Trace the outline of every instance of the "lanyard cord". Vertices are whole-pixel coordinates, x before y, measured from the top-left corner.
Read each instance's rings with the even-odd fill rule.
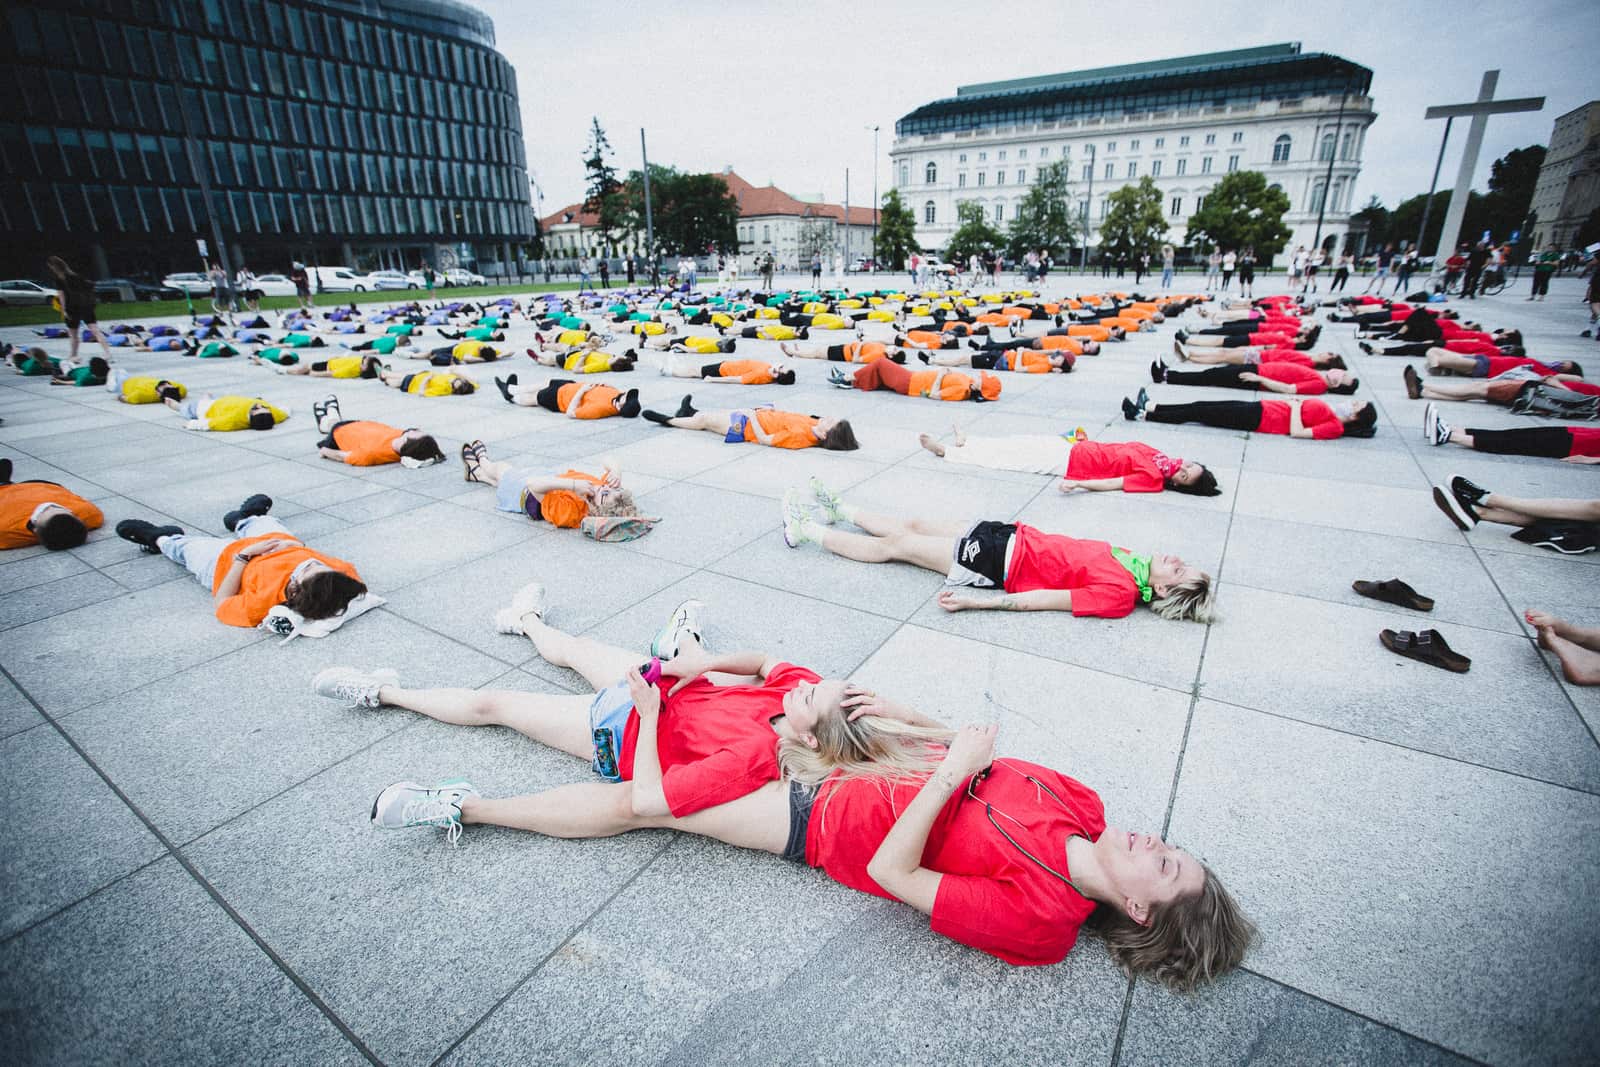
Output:
[[[1042,869],[1062,882],[1084,899],[1094,903],[1092,899],[1077,888],[1070,878],[1056,870],[1030,852],[1011,836],[995,817],[993,804],[978,797],[975,790],[979,779],[987,776],[990,771],[986,771],[969,779],[967,796],[984,805],[989,821],[1015,849]],[[1070,807],[1046,785],[1030,774],[1024,774],[1025,778],[1050,796],[1067,812],[1075,815]],[[1002,811],[1001,815],[1014,822],[1019,821]]]

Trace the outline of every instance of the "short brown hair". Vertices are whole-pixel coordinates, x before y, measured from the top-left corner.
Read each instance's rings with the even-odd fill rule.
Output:
[[[1205,880],[1199,893],[1153,907],[1147,923],[1140,925],[1124,912],[1102,903],[1091,916],[1088,926],[1102,937],[1114,962],[1129,976],[1151,978],[1178,992],[1192,992],[1199,984],[1215,980],[1239,965],[1257,930],[1213,872],[1204,866]]]
[[[849,422],[841,418],[820,440],[821,447],[828,450],[851,451],[859,449],[859,443]]]

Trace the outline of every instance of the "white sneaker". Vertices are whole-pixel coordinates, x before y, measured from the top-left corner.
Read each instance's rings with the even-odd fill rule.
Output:
[[[705,606],[701,601],[690,599],[679,605],[659,632],[654,637],[651,644],[651,655],[662,660],[670,660],[676,656],[687,640],[703,646],[701,614]]]
[[[414,782],[399,782],[386,787],[374,801],[369,818],[375,827],[385,829],[413,828],[427,826],[445,828],[450,845],[456,845],[462,833],[461,806],[463,798],[480,795],[472,785],[464,780],[457,779],[441,783],[437,787],[429,788]]]
[[[1440,446],[1448,442],[1452,431],[1448,424],[1440,417],[1435,404],[1430,401],[1426,406],[1424,412],[1424,433],[1429,445]]]
[[[509,606],[496,612],[494,622],[497,632],[504,634],[525,635],[525,631],[522,621],[527,614],[533,614],[541,620],[546,609],[547,592],[542,583],[535,581],[527,584],[515,593]]]
[[[383,685],[395,686],[399,684],[397,672],[391,669],[381,669],[369,672],[362,672],[353,668],[336,666],[325,669],[315,676],[312,683],[314,692],[319,696],[338,701],[350,708],[377,708],[381,706],[378,694]]]
[[[847,521],[844,514],[844,503],[839,494],[827,486],[819,477],[813,476],[809,482],[809,486],[813,499],[820,508],[822,513],[820,517],[825,524],[830,525]]]
[[[812,516],[805,502],[803,492],[797,488],[790,488],[782,499],[783,530],[786,543],[789,548],[796,548],[813,540],[804,529]]]

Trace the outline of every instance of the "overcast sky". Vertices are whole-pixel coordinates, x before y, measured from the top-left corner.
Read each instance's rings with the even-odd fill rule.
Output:
[[[894,121],[923,103],[954,94],[958,85],[1291,41],[1352,60],[1374,70],[1372,90],[1378,116],[1369,133],[1355,204],[1375,193],[1389,206],[1428,187],[1444,123],[1422,119],[1427,105],[1472,101],[1485,69],[1501,70],[1496,97],[1545,96],[1544,111],[1490,118],[1473,186],[1484,189],[1491,161],[1513,148],[1547,143],[1554,118],[1600,95],[1600,3],[1590,0],[1378,4],[1332,0],[1317,4],[1077,3],[810,2],[680,0],[674,3],[473,0],[494,18],[500,49],[517,70],[530,172],[543,189],[545,214],[583,197],[582,162],[591,115],[608,131],[619,172],[639,167],[639,129],[647,129],[651,161],[697,172],[732,167],[755,185],[771,181],[795,195],[843,200],[848,166],[852,205],[871,201],[874,124],[879,125],[879,192],[887,190]],[[1439,182],[1453,184],[1466,131],[1457,122]]]

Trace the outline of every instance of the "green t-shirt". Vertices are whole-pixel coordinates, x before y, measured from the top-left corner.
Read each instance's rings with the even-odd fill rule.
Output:
[[[501,319],[497,316],[485,316],[475,321],[475,325],[483,327],[497,327],[501,325]]]
[[[396,337],[401,336],[411,336],[415,331],[416,327],[409,324],[398,324],[389,326],[385,331],[387,335]]]
[[[284,337],[283,342],[284,345],[295,348],[307,346],[311,344],[313,340],[312,336],[308,334],[298,333],[289,333]]]
[[[288,366],[297,364],[299,359],[298,355],[282,347],[275,346],[257,350],[256,354],[259,358],[276,364]]]
[[[463,335],[465,339],[483,342],[487,342],[493,340],[495,331],[491,327],[484,326],[466,330]]]
[[[89,366],[75,368],[66,375],[79,387],[105,385],[105,378],[95,374]]]
[[[586,320],[572,315],[566,315],[560,320],[559,325],[562,329],[573,330],[588,330],[588,325]],[[480,324],[487,325],[488,323],[480,321]],[[496,322],[499,320],[490,320]]]
[[[197,354],[198,358],[226,358],[237,355],[237,349],[227,344],[219,342],[210,342],[200,348]]]
[[[25,376],[41,376],[54,375],[56,367],[53,361],[47,360],[40,360],[30,357],[23,361],[20,367],[20,372]]]

